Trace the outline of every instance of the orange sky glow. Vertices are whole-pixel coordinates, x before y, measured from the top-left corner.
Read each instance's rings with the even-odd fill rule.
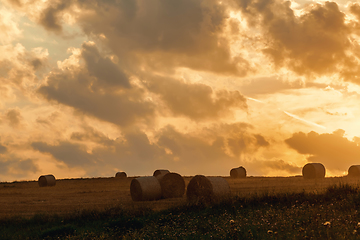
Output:
[[[57,178],[106,177],[114,176],[117,171],[124,171],[130,176],[151,175],[155,169],[167,169],[188,176],[197,174],[227,176],[232,168],[244,165],[249,176],[300,176],[302,167],[309,162],[322,162],[329,176],[340,176],[346,174],[350,166],[360,163],[360,3],[343,1],[331,2],[259,0],[152,0],[67,1],[27,0],[0,0],[0,181],[35,180],[42,174],[54,174]]]

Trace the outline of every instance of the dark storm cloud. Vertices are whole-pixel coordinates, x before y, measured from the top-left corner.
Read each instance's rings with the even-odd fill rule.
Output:
[[[307,158],[309,162],[319,162],[324,164],[326,168],[334,170],[342,170],[344,171],[348,169],[350,165],[359,164],[360,154],[360,147],[355,141],[351,141],[344,137],[344,130],[337,130],[336,132],[330,133],[319,134],[312,131],[307,134],[302,132],[294,133],[292,137],[284,141],[292,148],[296,150],[299,154],[309,155]]]
[[[48,77],[46,85],[42,85],[37,91],[50,101],[55,101],[70,106],[83,113],[121,126],[127,126],[143,120],[150,121],[154,113],[154,106],[151,102],[144,100],[144,91],[137,87],[131,87],[128,80],[122,72],[106,58],[99,55],[96,48],[87,44],[83,44],[82,55],[85,59],[87,65],[84,67],[68,69],[63,71],[59,70],[52,72]],[[103,66],[104,62],[108,64],[106,67]]]
[[[186,83],[181,80],[170,78],[155,78],[148,82],[148,86],[149,90],[159,95],[162,100],[175,116],[185,116],[195,120],[210,119],[217,119],[231,115],[231,109],[236,108],[246,110],[247,108],[246,99],[240,92],[223,90],[219,91],[213,91],[211,87],[204,84],[194,83]]]
[[[68,142],[64,141],[56,145],[50,145],[44,142],[34,142],[30,144],[35,150],[52,155],[56,159],[66,164],[70,167],[75,167],[79,166],[86,167],[86,165],[92,165],[98,162],[98,159],[91,154],[87,152],[85,147],[79,144],[75,144]]]

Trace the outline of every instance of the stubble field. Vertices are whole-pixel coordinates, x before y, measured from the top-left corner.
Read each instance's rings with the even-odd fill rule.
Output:
[[[133,210],[144,208],[149,208],[156,211],[182,205],[186,203],[186,197],[171,199],[164,199],[156,201],[140,202],[136,202],[132,201],[130,193],[130,183],[133,178],[130,177],[125,179],[113,178],[66,179],[57,180],[55,187],[39,187],[37,181],[0,183],[0,203],[2,207],[0,209],[0,218],[12,217],[15,216],[30,217],[36,214],[56,214],[60,215],[83,211],[84,210],[99,210],[108,209],[112,207],[120,207],[124,209]],[[250,197],[256,195],[284,193],[295,193],[302,192],[319,193],[323,192],[330,186],[338,184],[347,184],[358,186],[360,180],[355,178],[341,177],[334,177],[317,180],[307,180],[300,177],[249,177],[245,179],[233,179],[229,177],[225,177],[229,184],[233,196]],[[187,186],[192,177],[184,177]]]

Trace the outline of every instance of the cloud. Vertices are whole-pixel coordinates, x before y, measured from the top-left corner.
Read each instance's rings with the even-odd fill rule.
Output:
[[[237,91],[219,90],[215,91],[210,87],[204,84],[194,83],[187,83],[171,76],[165,77],[155,76],[149,73],[140,73],[141,80],[135,80],[131,81],[127,74],[115,63],[108,57],[102,55],[93,43],[84,43],[81,50],[73,50],[73,55],[64,61],[59,63],[59,68],[51,72],[47,77],[47,82],[38,88],[38,93],[50,101],[54,101],[72,107],[80,112],[117,125],[121,127],[125,127],[143,122],[149,123],[155,119],[158,113],[177,117],[184,116],[194,120],[210,120],[231,117],[234,109],[247,110],[246,98]],[[158,96],[153,98],[150,96]]]
[[[259,176],[270,175],[277,176],[285,174],[286,175],[296,175],[301,174],[301,171],[302,167],[299,167],[291,163],[289,163],[283,160],[278,160],[268,159],[266,160],[256,159],[254,160],[245,162],[243,165],[245,165],[248,172],[252,172],[255,175],[261,175]]]
[[[98,176],[105,173],[113,174],[114,169],[121,169],[131,175],[148,175],[158,168],[172,169],[183,174],[197,174],[228,175],[231,168],[240,164],[242,156],[255,154],[262,148],[268,147],[269,143],[262,135],[249,133],[251,126],[241,123],[236,124],[219,124],[190,133],[185,133],[178,130],[173,126],[169,125],[149,134],[137,129],[125,130],[118,138],[111,139],[92,127],[88,126],[81,131],[73,132],[70,139],[51,144],[41,141],[31,143],[32,149],[51,156],[57,161],[64,164],[70,168],[82,168],[85,172],[85,176]]]
[[[262,35],[263,41],[266,46],[262,52],[269,57],[277,68],[286,67],[301,75],[310,75],[314,74],[318,76],[324,75],[337,74],[349,81],[359,82],[354,79],[359,67],[357,63],[359,58],[358,54],[354,50],[360,46],[352,40],[351,34],[357,34],[352,27],[355,22],[346,20],[346,14],[340,10],[336,2],[314,3],[302,9],[301,15],[296,14],[291,7],[291,3],[274,0],[268,1],[263,0],[257,1],[246,1],[241,0],[235,1],[251,27],[257,27],[262,29]]]
[[[62,31],[61,15],[63,10],[65,10],[70,4],[70,2],[66,2],[61,3],[51,4],[42,12],[39,19],[39,23],[47,30],[52,31],[56,33],[61,33]]]
[[[350,4],[350,12],[341,11],[338,4],[334,2],[303,4],[301,9],[295,9],[290,3],[276,0],[231,0],[218,2],[214,0],[205,1],[201,0],[170,1],[156,0],[151,3],[145,0],[127,1],[85,1],[79,0],[69,3],[65,1],[50,2],[36,1],[19,2],[7,0],[13,6],[23,11],[49,31],[61,34],[65,22],[76,22],[87,36],[103,44],[119,58],[119,65],[130,72],[137,72],[140,68],[148,71],[171,72],[180,67],[226,75],[245,76],[258,70],[266,65],[274,66],[276,70],[287,68],[300,75],[309,76],[325,76],[336,74],[348,81],[359,83],[357,75],[359,68],[359,45],[352,36],[359,35],[359,19],[351,18],[350,13],[356,17],[360,16],[358,4]],[[260,50],[268,59],[258,54]],[[240,20],[232,16],[239,15]],[[36,3],[40,6],[35,8]]]
[[[72,133],[69,139],[80,142],[84,142],[88,141],[98,143],[107,146],[113,146],[115,143],[115,141],[110,139],[103,133],[97,130],[90,126],[85,126],[87,125],[83,126],[83,131],[75,132]]]
[[[3,6],[0,6],[0,29],[2,33],[0,40],[0,43],[3,45],[9,44],[20,37],[21,37],[22,32],[19,27],[18,20],[17,18],[16,20],[16,15],[10,9]]]
[[[19,128],[21,125],[22,119],[23,119],[19,110],[17,109],[11,109],[5,114],[5,118],[9,123],[10,126],[14,128]]]
[[[222,34],[228,15],[227,8],[216,1],[195,1],[191,0],[181,1],[169,1],[157,0],[150,3],[143,0],[137,0],[130,4],[126,1],[112,2],[96,2],[96,9],[94,3],[84,2],[79,3],[81,8],[91,10],[90,14],[79,15],[78,21],[88,35],[93,34],[97,35],[104,34],[106,38],[106,43],[119,57],[123,55],[159,70],[168,67],[187,67],[195,69],[230,74],[243,74],[248,71],[246,61],[240,57],[232,58],[230,53],[228,40]]]
[[[39,23],[47,30],[63,35],[63,22],[75,21],[88,36],[102,42],[117,55],[122,66],[136,71],[137,66],[147,67],[152,70],[165,71],[171,71],[178,67],[187,67],[192,69],[232,75],[243,76],[253,69],[240,53],[235,54],[230,51],[230,42],[226,33],[224,32],[228,25],[229,13],[227,6],[214,0],[205,1],[201,0],[170,1],[156,0],[150,3],[146,0],[124,1],[85,1],[79,0],[70,2],[64,1],[57,1],[54,5],[50,2],[34,1],[23,3],[20,8],[18,3],[9,3],[26,13],[30,18]]]
[[[258,78],[250,79],[247,81],[243,81],[241,86],[239,88],[244,95],[249,96],[256,96],[262,94],[270,94],[282,91],[289,89],[299,89],[305,87],[303,82],[300,80],[290,82],[280,78],[276,76],[272,76],[268,77],[262,77]]]
[[[50,145],[44,142],[34,142],[30,144],[34,149],[43,153],[47,153],[52,155],[56,159],[64,163],[70,167],[74,167],[83,166],[84,168],[88,165],[93,165],[99,161],[91,154],[87,153],[86,149],[83,145],[70,143],[71,142],[61,142],[57,145]]]
[[[3,175],[11,176],[17,178],[21,178],[23,179],[30,174],[36,173],[39,169],[38,165],[36,164],[34,159],[29,159],[31,158],[24,159],[16,156],[12,154],[8,154],[6,155],[2,155],[0,162],[0,174]]]
[[[232,113],[231,109],[238,108],[243,110],[247,109],[246,99],[240,92],[223,90],[214,91],[211,87],[204,84],[196,83],[187,83],[181,80],[168,77],[169,78],[162,78],[158,77],[150,80],[147,84],[149,91],[158,94],[162,100],[173,114],[175,116],[185,116],[191,119],[196,120],[217,119],[229,117]]]
[[[307,160],[310,162],[319,162],[324,164],[325,168],[335,171],[346,171],[351,165],[359,163],[360,155],[360,148],[356,142],[348,140],[344,135],[345,134],[344,130],[339,129],[339,130],[329,133],[319,134],[312,131],[307,134],[302,132],[294,133],[291,138],[286,139],[285,141],[290,147],[294,149],[299,153],[307,156]]]
[[[249,130],[251,126],[241,123],[235,124],[216,124],[209,128],[205,128],[201,131],[191,134],[183,133],[177,130],[172,126],[166,126],[157,133],[158,145],[168,150],[172,158],[179,164],[178,168],[184,168],[192,174],[197,174],[200,172],[214,174],[228,174],[229,169],[241,163],[242,159],[246,159],[246,155],[254,155],[261,148],[270,144],[259,134],[252,134]]]
[[[7,150],[6,146],[4,146],[0,144],[0,154],[3,154],[7,152]]]
[[[74,108],[80,112],[123,127],[142,121],[150,121],[154,114],[154,104],[145,99],[143,90],[135,85],[131,85],[125,74],[112,63],[108,58],[100,56],[96,48],[90,44],[84,43],[82,47],[79,59],[75,57],[69,59],[70,63],[64,62],[60,69],[55,70],[47,76],[47,83],[38,89],[38,93],[45,97],[48,101],[55,101]],[[83,58],[87,65],[79,65],[70,61],[78,61]],[[103,65],[104,63],[108,64],[104,69]]]
[[[334,171],[339,168],[334,158],[335,154],[326,155],[325,150],[310,148],[302,151],[307,141],[327,139],[322,133],[315,137],[306,133],[304,143],[299,132],[285,141],[291,148],[286,146],[283,139],[294,132],[324,125],[327,130],[347,121],[347,131],[355,126],[357,96],[347,97],[353,83],[340,83],[339,77],[357,83],[358,61],[357,40],[359,19],[354,19],[360,11],[355,3],[350,9],[354,17],[340,10],[337,4],[329,2],[309,5],[295,9],[291,3],[274,0],[227,0],[223,1],[207,0],[155,0],[151,2],[145,0],[71,1],[25,1],[3,0],[20,11],[27,24],[38,33],[55,37],[59,43],[35,42],[49,47],[49,53],[45,48],[27,49],[34,41],[23,40],[22,44],[0,46],[0,101],[2,138],[24,148],[32,159],[43,156],[38,162],[46,162],[42,169],[68,170],[90,176],[113,174],[116,169],[122,169],[133,175],[147,175],[157,168],[170,168],[186,174],[228,175],[230,169],[245,163],[256,173],[268,175],[277,174],[296,174],[301,169],[295,164],[303,162],[303,158],[294,149],[312,160],[324,161]],[[66,41],[67,30],[84,32],[89,41],[82,44],[80,39]],[[0,154],[9,158],[14,146],[0,144]],[[347,92],[323,90],[328,86],[347,86]],[[68,44],[71,55],[64,61],[65,53],[57,54]],[[352,142],[339,135],[335,140]],[[355,162],[355,158],[347,157],[347,163]],[[57,61],[57,67],[47,68]],[[21,162],[29,156],[23,157],[17,156]],[[339,102],[346,102],[347,108]],[[247,99],[258,101],[249,103]],[[14,131],[23,126],[22,131]]]
[[[101,144],[93,149],[89,152],[84,141],[80,143],[74,143],[70,141],[61,141],[55,144],[51,145],[44,142],[34,142],[30,144],[34,149],[42,153],[51,155],[56,160],[71,168],[77,168],[79,167],[85,171],[85,176],[101,176],[104,172],[113,174],[114,168],[122,169],[134,175],[145,174],[149,174],[157,166],[166,158],[165,151],[155,144],[150,142],[146,134],[139,131],[135,131],[125,134],[121,138],[114,140],[107,139],[91,134],[77,132],[72,135],[72,139],[77,141],[86,139],[100,143]]]
[[[1,97],[6,97],[7,93],[10,89],[16,89],[21,91],[18,97],[28,96],[32,94],[35,87],[38,83],[39,79],[38,76],[41,76],[41,70],[47,65],[48,55],[49,55],[47,50],[40,47],[28,50],[22,45],[18,43],[15,45],[6,45],[0,46],[0,51],[3,53],[0,57],[0,83],[2,83],[2,86],[7,88],[4,92],[6,93]]]
[[[102,57],[99,52],[95,45],[93,44],[84,43],[82,46],[82,50],[81,55],[85,62],[90,75],[95,77],[99,80],[96,82],[107,84],[111,87],[117,87],[130,88],[130,83],[128,78],[125,73],[122,72],[115,63],[114,63],[107,57]]]
[[[4,180],[3,176],[6,176],[6,179],[12,178],[19,179],[25,179],[29,176],[39,171],[39,167],[37,164],[37,160],[31,157],[27,156],[26,157],[27,153],[23,153],[27,147],[23,145],[18,141],[14,141],[10,138],[5,135],[7,134],[2,133],[1,136],[5,138],[6,143],[0,143],[0,175],[2,175],[1,181],[5,181]]]
[[[60,113],[55,111],[55,112],[52,113],[47,117],[40,116],[38,118],[37,116],[36,123],[47,126],[53,126],[54,124],[58,119],[60,115]]]

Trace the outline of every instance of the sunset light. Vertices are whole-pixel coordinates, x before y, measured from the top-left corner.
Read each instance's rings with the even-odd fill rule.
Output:
[[[151,175],[155,168],[174,169],[183,175],[229,176],[229,169],[244,165],[249,176],[300,176],[302,167],[307,163],[320,162],[326,167],[326,176],[343,176],[351,165],[360,165],[360,3],[347,1],[325,2],[297,1],[178,0],[90,1],[0,0],[0,181],[34,180],[44,173],[53,173],[58,178],[103,177],[112,176],[120,170],[131,176]]]

